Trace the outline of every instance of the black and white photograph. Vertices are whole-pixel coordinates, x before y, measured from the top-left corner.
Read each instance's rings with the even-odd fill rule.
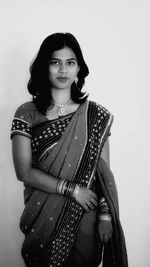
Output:
[[[0,140],[0,267],[150,267],[149,249],[150,245],[150,217],[149,213],[150,193],[149,151],[150,147],[149,136],[150,131],[149,118],[150,81],[149,76],[150,48],[150,4],[148,0],[132,0],[128,1],[78,0],[74,1],[64,0],[20,0],[0,0],[0,31],[1,35],[0,50],[0,114],[1,127]]]

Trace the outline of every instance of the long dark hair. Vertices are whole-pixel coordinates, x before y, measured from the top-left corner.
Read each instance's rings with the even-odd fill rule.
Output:
[[[48,71],[50,59],[53,52],[57,50],[61,49],[66,46],[72,49],[75,54],[77,58],[78,66],[79,64],[80,69],[78,73],[78,80],[77,85],[74,81],[71,87],[71,98],[77,103],[83,103],[86,99],[89,96],[81,91],[81,90],[85,82],[85,77],[89,74],[89,70],[84,60],[82,52],[79,44],[75,37],[70,33],[55,33],[51,35],[44,39],[44,40],[40,47],[39,51],[36,57],[30,67],[30,78],[27,86],[29,93],[33,96],[33,100],[39,112],[45,114],[51,102],[51,93],[50,89],[52,85],[51,84],[48,75]]]

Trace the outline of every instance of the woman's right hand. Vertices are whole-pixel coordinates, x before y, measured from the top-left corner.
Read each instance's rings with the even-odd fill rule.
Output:
[[[89,211],[91,209],[95,209],[96,205],[97,207],[98,198],[96,194],[91,190],[86,187],[80,186],[78,187],[78,191],[75,196],[75,200],[87,211]]]

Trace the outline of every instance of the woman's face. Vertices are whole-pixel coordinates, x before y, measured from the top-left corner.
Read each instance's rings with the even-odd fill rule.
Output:
[[[72,84],[76,78],[77,76],[77,74],[80,68],[79,67],[76,56],[72,49],[68,47],[64,47],[63,49],[57,50],[53,52],[50,60],[49,69],[49,79],[54,89],[70,89]]]

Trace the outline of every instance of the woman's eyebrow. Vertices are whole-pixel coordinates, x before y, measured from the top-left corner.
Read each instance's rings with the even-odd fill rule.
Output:
[[[70,58],[66,60],[73,60],[77,61],[77,59],[75,58]]]
[[[51,60],[57,60],[61,61],[61,59],[60,58],[52,57]],[[77,61],[77,59],[75,58],[69,58],[65,60],[69,61],[67,60],[73,60]]]

